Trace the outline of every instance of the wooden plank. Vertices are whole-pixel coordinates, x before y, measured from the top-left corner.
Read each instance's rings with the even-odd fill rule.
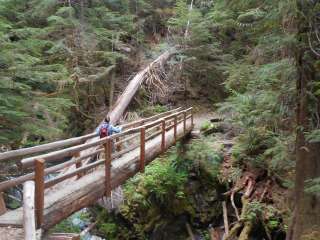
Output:
[[[44,181],[44,170],[45,162],[43,159],[39,159],[35,161],[35,205],[36,217],[36,221],[37,229],[41,228],[41,227],[43,223],[43,218],[44,198],[44,192],[45,188]]]
[[[2,215],[7,212],[6,206],[3,195],[3,192],[0,192],[0,215]]]
[[[23,217],[24,235],[24,239],[31,240],[36,240],[36,229],[35,208],[35,185],[33,181],[28,181],[24,183],[23,192]]]
[[[16,228],[23,228],[23,209],[21,208],[19,208],[15,210],[8,211],[4,214],[0,216],[0,227],[8,227],[8,226]]]
[[[0,239],[3,240],[25,240],[24,235],[24,230],[22,228],[6,227],[0,227]]]
[[[145,136],[146,128],[144,127],[142,127],[140,131],[140,172],[143,173],[145,168]]]
[[[111,195],[111,167],[112,155],[111,157],[112,151],[112,142],[110,138],[108,138],[106,144],[104,145],[105,153],[105,195],[108,197],[112,196]]]

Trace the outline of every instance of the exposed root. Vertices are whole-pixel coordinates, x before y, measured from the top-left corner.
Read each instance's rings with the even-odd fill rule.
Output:
[[[238,221],[240,220],[239,212],[236,206],[235,205],[234,200],[234,196],[235,192],[233,191],[232,190],[230,198],[233,209],[234,208],[236,216]]]
[[[159,98],[164,98],[168,95],[169,89],[167,81],[166,83],[167,76],[165,72],[164,66],[160,65],[155,65],[150,67],[145,77],[144,81],[147,86],[147,89],[150,94],[151,101],[154,101]]]
[[[243,206],[242,210],[241,215],[238,222],[233,226],[229,233],[226,237],[225,240],[229,240],[236,239],[240,231],[240,235],[238,239],[243,240],[249,239],[249,235],[252,229],[253,225],[252,221],[246,220],[246,216],[248,209],[248,204],[250,201],[250,197],[253,192],[255,184],[255,183],[254,179],[250,176],[246,176],[244,184],[245,190],[245,192],[241,199]],[[235,193],[236,192],[232,190],[231,195]]]

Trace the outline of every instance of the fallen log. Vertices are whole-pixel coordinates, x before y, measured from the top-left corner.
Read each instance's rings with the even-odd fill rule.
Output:
[[[120,119],[129,105],[131,101],[137,92],[142,83],[148,78],[148,74],[150,70],[156,67],[163,67],[166,63],[175,53],[174,51],[167,51],[162,54],[155,60],[149,64],[142,70],[136,74],[134,78],[130,81],[126,88],[123,92],[119,97],[111,110],[108,114],[111,123],[114,124],[119,123]],[[81,152],[80,155],[87,154],[91,152],[96,150],[96,148],[91,148]],[[95,140],[98,138],[94,138],[87,141],[87,143]],[[88,162],[91,158],[84,160],[84,162]]]
[[[135,76],[130,82],[123,93],[122,94],[118,99],[109,115],[111,122],[112,123],[116,123],[118,122],[128,106],[141,85],[145,80],[148,76],[149,71],[155,67],[162,67],[171,57],[174,53],[175,52],[166,51],[155,60],[151,63],[145,68],[137,74]]]

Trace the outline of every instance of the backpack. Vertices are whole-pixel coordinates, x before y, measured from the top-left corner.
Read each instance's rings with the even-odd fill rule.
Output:
[[[100,134],[100,138],[103,138],[109,136],[109,130],[108,132],[109,125],[103,125],[100,129],[99,136]]]

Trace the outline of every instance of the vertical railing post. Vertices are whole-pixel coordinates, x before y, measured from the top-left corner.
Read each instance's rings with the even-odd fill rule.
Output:
[[[82,167],[82,161],[76,161],[75,165],[77,169],[78,168]],[[80,156],[80,152],[78,152],[72,156],[75,158],[79,158]],[[82,177],[82,173],[80,173],[77,175],[77,179],[78,179]]]
[[[177,115],[175,115],[174,118],[174,144],[176,144],[177,140]]]
[[[166,121],[163,119],[161,122],[162,135],[161,144],[161,150],[163,154],[165,151],[165,146],[166,148],[165,143],[166,127]]]
[[[37,229],[41,228],[41,227],[43,223],[43,219],[44,199],[44,192],[45,188],[44,181],[44,176],[45,160],[43,159],[37,159],[35,162],[35,207],[36,219],[36,223]]]
[[[140,132],[140,172],[144,173],[145,163],[145,131],[146,131],[145,127],[141,127]]]
[[[119,152],[123,149],[122,148],[121,144],[117,144],[116,150]],[[120,138],[118,137],[115,139],[116,143],[120,141]]]
[[[183,129],[184,135],[186,132],[186,119],[187,113],[185,110],[183,113]]]
[[[192,109],[190,110],[191,116],[191,128],[195,127],[194,126],[194,122]]]
[[[105,158],[105,195],[108,197],[112,196],[111,195],[111,170],[112,152],[112,141],[109,137],[106,139],[106,143],[104,144]]]

